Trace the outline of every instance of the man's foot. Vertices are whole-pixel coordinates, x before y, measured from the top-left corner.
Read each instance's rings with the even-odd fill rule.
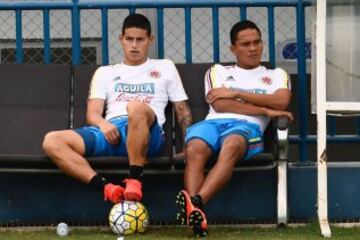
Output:
[[[193,230],[195,236],[199,237],[203,237],[207,236],[207,220],[205,215],[203,211],[200,209],[194,206],[188,193],[184,190],[183,190],[178,193],[178,194],[176,198],[176,202],[179,208],[178,214],[177,215],[177,219],[180,224],[188,224]]]
[[[176,219],[179,224],[183,225],[187,224],[187,207],[193,205],[191,204],[186,204],[186,199],[185,194],[188,194],[183,190],[179,192],[176,197],[176,203],[178,207],[178,211],[177,214]]]
[[[124,196],[125,200],[134,201],[140,201],[142,198],[142,184],[139,180],[129,178],[124,180],[125,184],[126,182],[126,187],[124,192]]]
[[[109,183],[105,185],[104,190],[104,200],[108,200],[115,204],[120,202],[123,198],[124,188],[118,185],[115,185],[111,183]]]
[[[208,233],[207,228],[207,220],[205,215],[203,211],[197,208],[192,212],[190,213],[189,218],[189,227],[190,225],[193,229],[193,232],[196,237],[203,237],[207,236]]]

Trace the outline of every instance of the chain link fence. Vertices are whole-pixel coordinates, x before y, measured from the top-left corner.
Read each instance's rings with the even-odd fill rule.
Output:
[[[102,64],[103,49],[102,40],[102,18],[100,9],[81,9],[80,14],[81,46],[81,64]],[[214,62],[213,40],[212,8],[191,8],[191,38],[192,62]],[[63,10],[50,10],[50,41],[51,63],[72,64],[72,43],[71,10],[65,9]],[[44,32],[43,11],[37,10],[22,10],[22,41],[24,63],[44,63]],[[184,63],[186,58],[185,27],[185,12],[183,8],[164,8],[164,57],[171,59],[177,63]],[[276,61],[296,58],[296,47],[285,49],[287,43],[296,43],[296,9],[292,7],[275,7],[275,33]],[[16,61],[16,15],[14,11],[0,10],[0,47],[1,63],[12,63]],[[219,44],[220,62],[233,62],[235,58],[230,51],[230,38],[229,33],[233,24],[241,19],[240,8],[236,7],[221,7],[219,11]],[[121,62],[123,55],[119,41],[122,20],[129,14],[129,9],[108,9],[108,51],[110,64]],[[247,18],[257,23],[262,32],[262,36],[264,43],[263,61],[269,61],[268,36],[268,18],[267,7],[247,7]],[[151,21],[155,37],[157,32],[156,17],[156,9],[136,9],[137,12],[145,14]],[[306,36],[308,42],[310,38],[311,22],[310,7],[306,7]],[[150,50],[150,57],[157,58],[157,46],[156,42]]]

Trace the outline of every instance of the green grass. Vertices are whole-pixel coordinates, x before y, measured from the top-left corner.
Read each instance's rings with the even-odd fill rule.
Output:
[[[324,239],[320,234],[319,228],[317,224],[307,224],[309,225],[298,227],[276,228],[271,227],[267,228],[244,227],[232,226],[209,226],[209,236],[205,239],[233,239],[239,240],[243,239],[260,240],[275,240],[279,239],[294,240],[301,240]],[[87,230],[76,228],[70,228],[70,234],[66,237],[57,237],[54,227],[41,230],[4,230],[0,231],[0,240],[49,240],[56,239],[73,240],[75,239],[98,240],[104,239],[115,240],[118,238],[109,230],[93,228]],[[128,236],[125,236],[125,240],[139,239],[144,240],[150,240],[169,239],[173,240],[184,239],[193,239],[192,233],[187,227],[173,226],[165,226],[161,227],[150,227],[146,233]],[[360,239],[360,227],[347,228],[332,226],[332,239]]]

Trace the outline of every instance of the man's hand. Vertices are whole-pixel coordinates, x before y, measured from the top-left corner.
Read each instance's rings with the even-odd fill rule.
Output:
[[[292,113],[287,111],[281,110],[277,110],[266,108],[266,115],[271,118],[279,117],[284,116],[288,117],[289,121],[293,121],[293,117]]]
[[[222,88],[216,88],[209,91],[207,95],[207,99],[208,103],[212,103],[216,100],[222,98],[236,99],[237,95],[236,92],[224,87],[220,87]]]
[[[100,124],[99,125],[100,130],[104,133],[106,139],[110,144],[115,145],[119,143],[120,141],[120,135],[118,130],[116,126],[113,124],[107,121],[105,121]]]

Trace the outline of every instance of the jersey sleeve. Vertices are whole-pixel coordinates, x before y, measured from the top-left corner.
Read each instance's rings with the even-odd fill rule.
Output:
[[[204,82],[205,80],[205,96],[207,96],[208,92],[214,88],[227,87],[226,84],[226,80],[229,76],[225,67],[219,64],[215,64],[206,72]]]
[[[88,98],[91,99],[97,98],[106,100],[106,83],[105,78],[106,80],[106,75],[103,67],[99,67],[95,72],[92,78],[90,85],[89,94]]]
[[[277,68],[276,70],[275,81],[274,88],[275,86],[275,91],[279,89],[289,89],[287,90],[291,91],[291,81],[289,75],[281,68]]]
[[[183,101],[188,99],[188,98],[185,92],[180,76],[173,62],[169,60],[168,59],[168,63],[170,72],[170,79],[167,90],[168,95],[171,102]]]

